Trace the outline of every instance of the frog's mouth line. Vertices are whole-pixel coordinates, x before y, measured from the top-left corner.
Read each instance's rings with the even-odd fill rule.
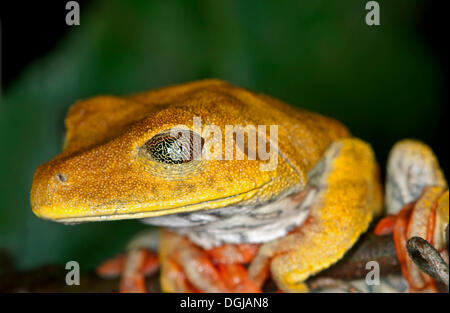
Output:
[[[241,202],[249,199],[261,189],[273,181],[273,177],[259,186],[249,190],[233,195],[216,199],[203,201],[196,203],[170,208],[151,211],[130,212],[124,213],[117,213],[117,209],[113,210],[113,212],[109,214],[97,215],[89,215],[64,218],[50,218],[50,220],[66,224],[75,224],[84,222],[117,220],[128,219],[136,219],[147,218],[178,213],[183,213],[195,211],[223,208],[231,205],[236,206]],[[226,202],[222,206],[222,202]]]

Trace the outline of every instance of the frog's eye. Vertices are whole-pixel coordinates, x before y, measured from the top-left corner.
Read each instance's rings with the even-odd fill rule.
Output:
[[[182,164],[197,159],[201,156],[201,151],[204,143],[204,139],[194,132],[187,130],[173,130],[165,132],[156,135],[146,142],[143,147],[147,155],[148,155],[155,161],[168,164]]]

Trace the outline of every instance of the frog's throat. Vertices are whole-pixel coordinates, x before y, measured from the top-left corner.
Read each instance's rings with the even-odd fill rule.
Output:
[[[308,215],[310,207],[317,193],[317,188],[312,187],[288,196],[281,196],[262,205],[254,206],[232,206],[210,210],[154,217],[140,220],[147,224],[167,227],[178,233],[185,235],[193,242],[205,249],[209,249],[227,243],[235,244],[244,243],[263,243],[284,236],[292,229],[302,224]]]

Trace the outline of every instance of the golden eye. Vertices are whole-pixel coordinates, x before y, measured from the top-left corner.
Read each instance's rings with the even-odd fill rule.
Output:
[[[204,142],[203,138],[191,131],[185,130],[173,130],[161,133],[154,136],[143,145],[143,148],[152,159],[158,162],[169,164],[182,164],[197,159],[201,156],[201,152]]]

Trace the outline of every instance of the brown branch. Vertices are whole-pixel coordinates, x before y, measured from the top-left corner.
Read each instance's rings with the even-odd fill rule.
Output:
[[[109,279],[102,278],[91,272],[81,274],[79,286],[67,286],[65,283],[65,276],[68,272],[61,266],[53,265],[49,265],[28,271],[13,271],[10,264],[10,270],[6,271],[4,270],[0,277],[0,292],[118,292],[119,278]],[[376,261],[380,264],[381,274],[385,275],[399,271],[399,265],[396,257],[391,235],[382,236],[376,236],[369,234],[361,238],[360,242],[346,254],[342,260],[327,270],[320,273],[316,278],[324,277],[345,280],[350,280],[364,277],[368,273],[364,265],[369,261]],[[159,273],[157,273],[147,278],[147,289],[151,292],[159,292]],[[264,290],[269,290],[273,288],[270,281]],[[5,263],[5,255],[0,260],[0,264]],[[7,267],[2,266],[3,270]]]
[[[102,278],[91,272],[81,272],[80,286],[68,286],[64,283],[67,272],[62,266],[54,265],[49,265],[28,271],[14,271],[10,258],[4,255],[0,257],[0,266],[3,270],[0,274],[0,293],[3,292],[118,292],[119,278],[109,279]],[[395,272],[399,272],[399,267],[392,240],[392,236],[388,235],[384,236],[376,236],[368,234],[361,238],[360,242],[346,254],[342,260],[324,272],[320,273],[319,277],[333,278],[343,280],[350,280],[364,277],[368,273],[364,265],[369,261],[375,261],[379,262],[382,276]],[[147,288],[149,292],[159,292],[159,272],[147,278]],[[276,288],[270,281],[266,286],[265,291],[269,291]]]
[[[380,272],[381,276],[396,273],[400,273],[400,265],[396,255],[394,243],[391,235],[376,236],[371,233],[366,233],[352,249],[347,252],[343,259],[328,269],[319,273],[316,277],[324,277],[348,280],[352,280],[366,277],[368,271],[365,267],[367,262],[372,261],[376,261],[380,266]]]

